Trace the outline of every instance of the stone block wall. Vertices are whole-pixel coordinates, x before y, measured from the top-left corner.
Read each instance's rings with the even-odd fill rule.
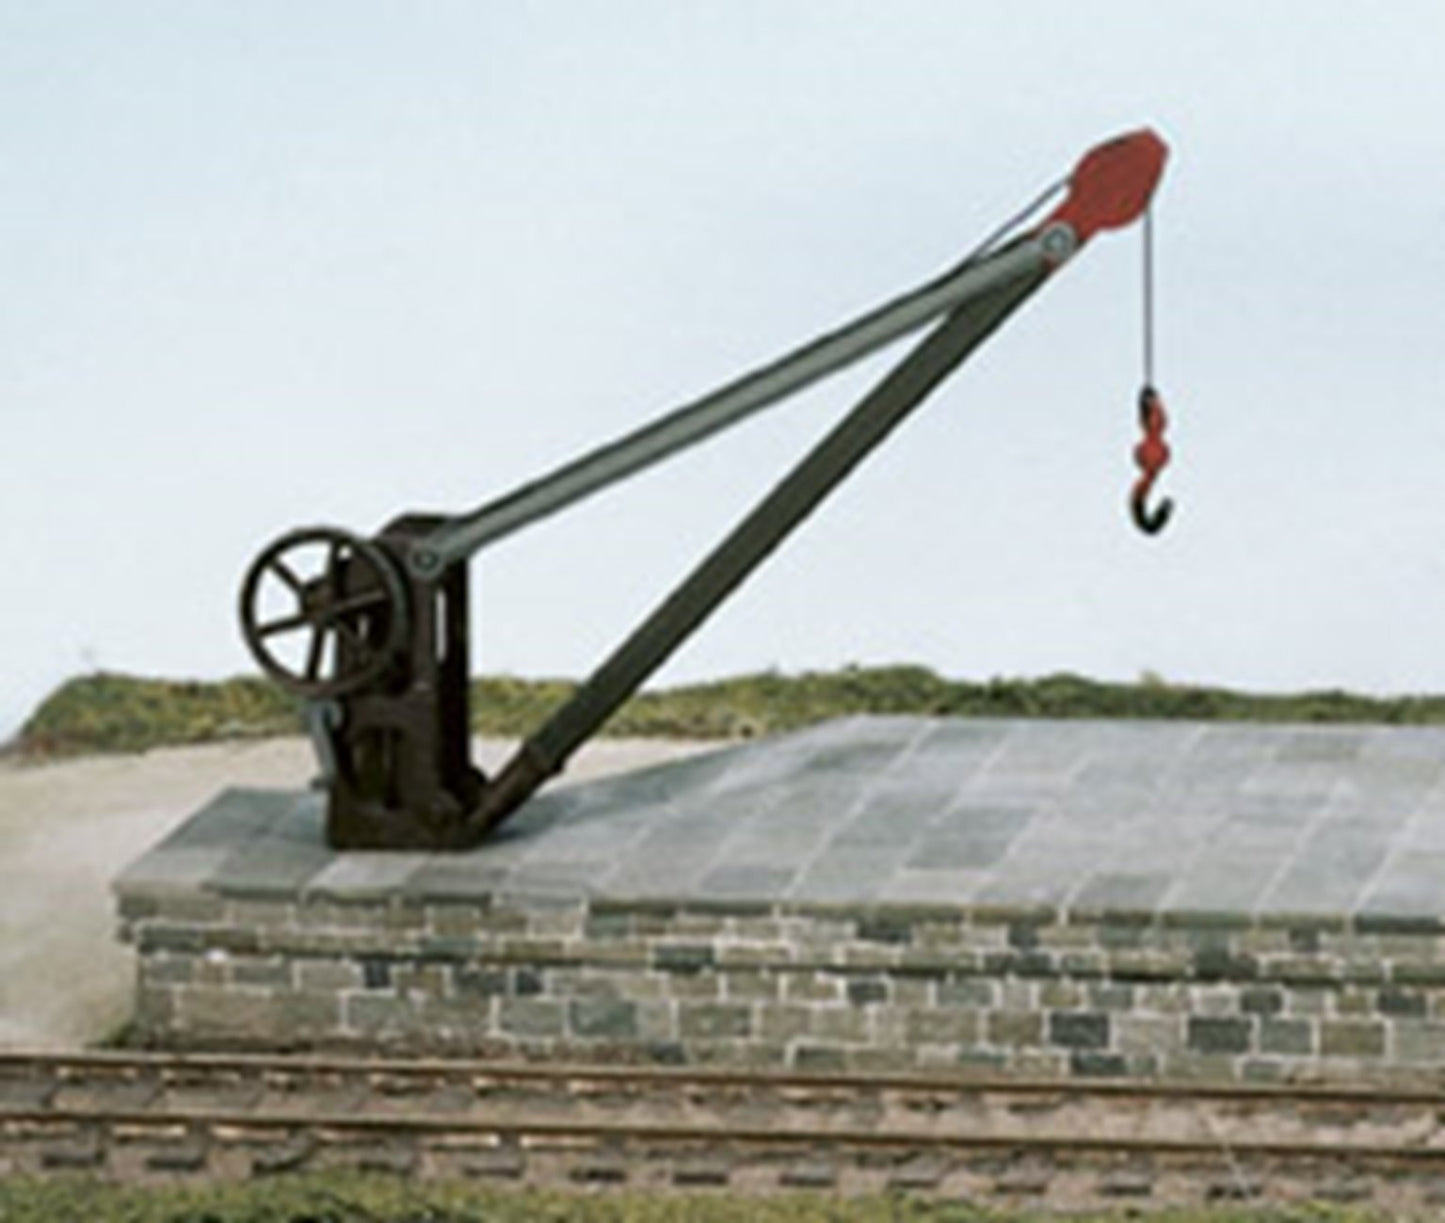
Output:
[[[265,898],[139,889],[121,893],[122,933],[140,953],[135,1037],[147,1045],[175,1048],[364,1049],[383,1052],[648,1061],[837,1072],[995,1071],[1031,1077],[1130,1076],[1171,1079],[1433,1082],[1445,1065],[1445,922],[1432,918],[1270,916],[1064,911],[1051,908],[639,902],[494,896],[448,899],[409,896]]]

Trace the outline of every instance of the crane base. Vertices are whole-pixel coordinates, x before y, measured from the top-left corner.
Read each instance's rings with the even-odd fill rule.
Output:
[[[1445,729],[861,718],[540,795],[478,848],[461,853],[338,853],[325,842],[320,794],[230,790],[138,860],[116,882],[123,931],[139,955],[138,1038],[161,1047],[295,1048],[727,1064],[835,1072],[992,1070],[1026,1076],[1416,1082],[1445,1060],[1445,832]]]

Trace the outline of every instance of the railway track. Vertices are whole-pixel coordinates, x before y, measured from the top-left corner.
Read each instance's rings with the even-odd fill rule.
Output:
[[[0,1171],[46,1174],[78,1169],[120,1179],[183,1175],[241,1177],[339,1165],[410,1175],[479,1177],[543,1183],[619,1184],[648,1189],[727,1188],[735,1192],[803,1188],[849,1193],[891,1190],[995,1200],[1017,1198],[1070,1206],[1129,1199],[1168,1203],[1218,1199],[1367,1201],[1390,1209],[1438,1209],[1445,1201],[1445,1096],[1437,1092],[1319,1087],[1168,1085],[1131,1082],[1027,1081],[948,1077],[808,1076],[645,1067],[570,1066],[462,1061],[102,1052],[77,1054],[0,1053]]]

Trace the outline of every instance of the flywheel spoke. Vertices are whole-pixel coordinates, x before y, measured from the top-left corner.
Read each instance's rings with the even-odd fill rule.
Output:
[[[283,559],[276,557],[271,560],[269,567],[282,581],[294,591],[298,597],[304,595],[305,589],[305,583],[295,573]]]
[[[256,633],[262,637],[266,637],[304,627],[309,624],[310,620],[306,613],[298,611],[294,614],[282,617],[257,626]]]

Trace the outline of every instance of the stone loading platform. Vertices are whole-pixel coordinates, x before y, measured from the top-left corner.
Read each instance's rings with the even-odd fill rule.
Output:
[[[1024,1075],[1438,1083],[1445,1074],[1445,730],[1403,728],[859,718],[538,797],[491,842],[467,854],[333,853],[323,842],[318,794],[229,790],[128,868],[116,883],[123,934],[139,951],[136,1039],[162,1047],[314,1048],[672,1062],[827,1071],[993,1070]]]

